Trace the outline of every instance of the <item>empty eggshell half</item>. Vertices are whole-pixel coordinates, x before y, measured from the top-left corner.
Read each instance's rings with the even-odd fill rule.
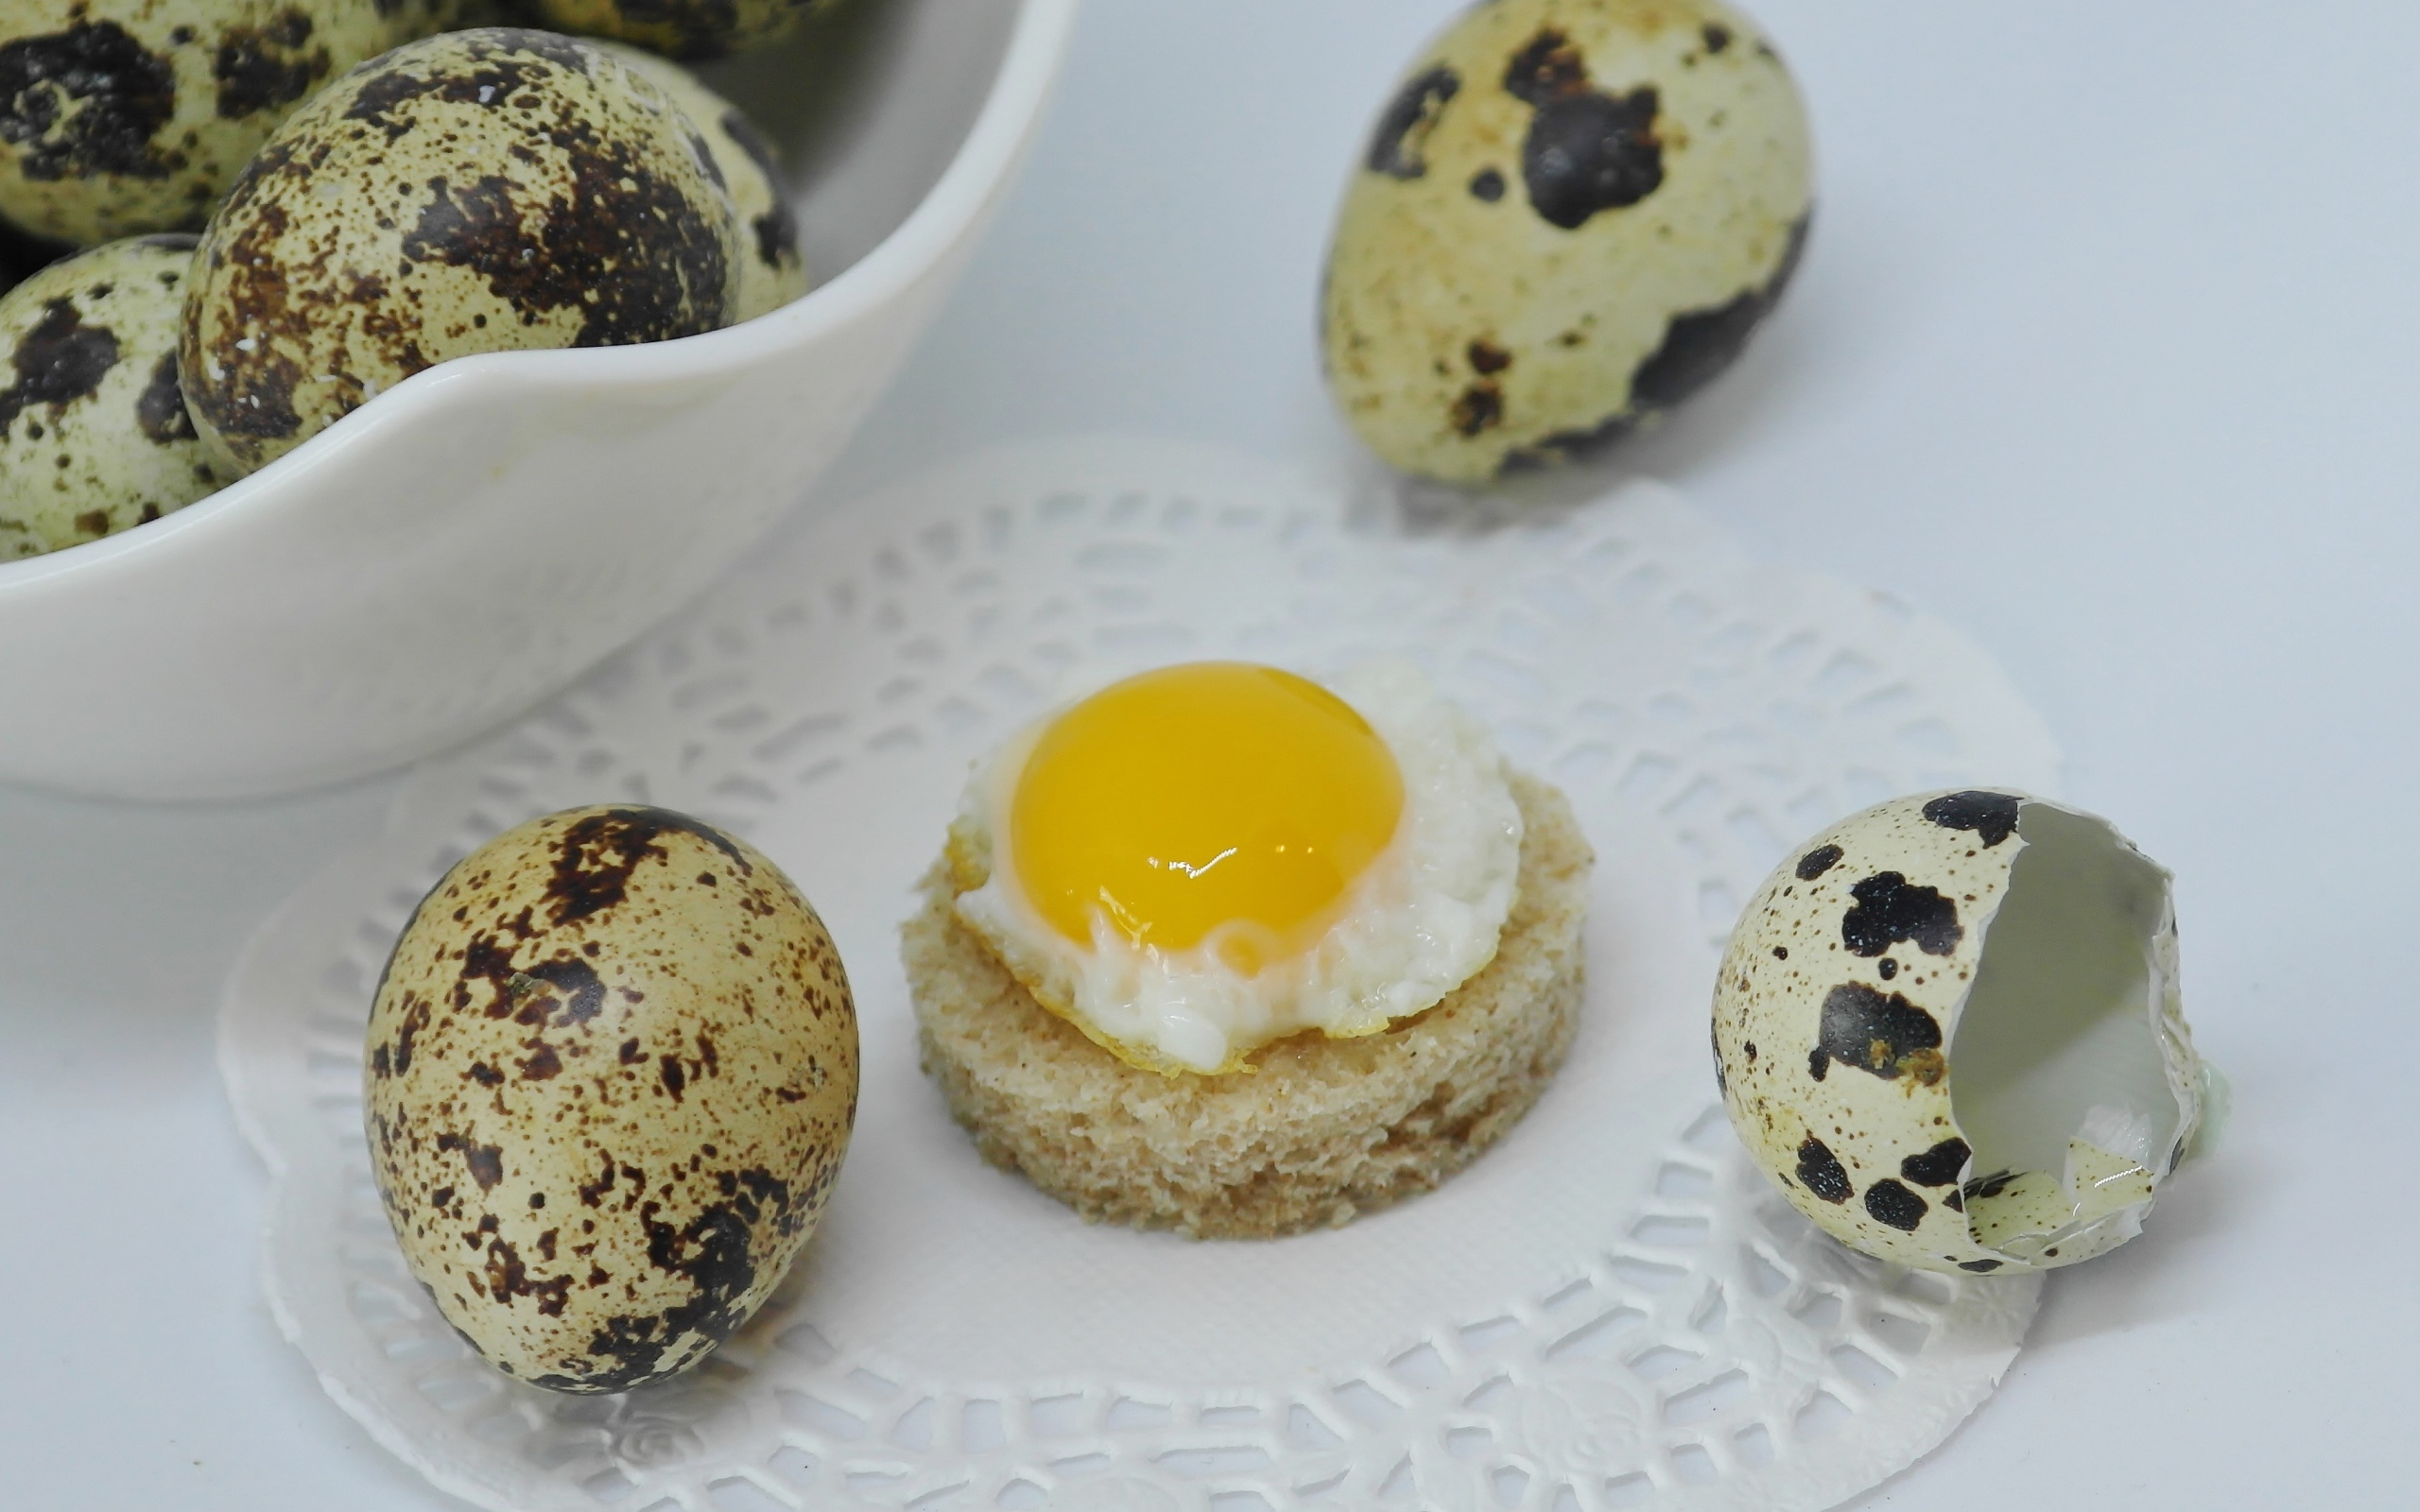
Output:
[[[2132,1238],[2203,1122],[2205,1078],[2181,1011],[2170,876],[2100,818],[2014,791],[1967,790],[1894,799],[1849,817],[1797,849],[1753,899],[1733,935],[1714,998],[1713,1044],[1727,1110],[1744,1143],[1794,1206],[1842,1243],[1879,1259],[1938,1271],[2042,1270],[2088,1259]]]

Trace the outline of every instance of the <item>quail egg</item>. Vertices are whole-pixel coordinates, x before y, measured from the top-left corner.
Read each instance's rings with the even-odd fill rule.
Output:
[[[1745,1145],[1795,1208],[1837,1238],[1868,1255],[1921,1268],[1980,1273],[2054,1268],[2098,1255],[2136,1234],[2159,1187],[2185,1157],[2204,1121],[2206,1078],[2181,1011],[2170,877],[2101,819],[2019,792],[1967,790],[1895,799],[1854,816],[1807,842],[1766,882],[1734,932],[1714,998],[1713,1041],[1727,1110]]]
[[[834,0],[531,0],[537,13],[546,24],[571,32],[610,37],[635,43],[669,57],[691,60],[717,57],[764,45],[787,35],[808,14],[828,8]]]
[[[1718,0],[1492,0],[1466,10],[1422,56],[1383,110],[1350,182],[1335,232],[1322,296],[1322,357],[1329,384],[1348,422],[1385,461],[1407,472],[1461,483],[1572,457],[1615,441],[1698,390],[1736,359],[1795,270],[1812,210],[1807,119],[1794,82],[1772,45],[1745,15]]]
[[[82,245],[145,232],[198,230],[243,165],[285,116],[324,83],[415,32],[445,24],[458,0],[10,0],[0,25],[0,215],[28,232]]]
[[[212,492],[218,487],[188,418],[178,382],[175,349],[195,237],[164,234],[118,241],[51,265],[0,297],[0,353],[5,353],[7,387],[0,389],[0,558],[27,557],[91,541],[162,516]]]
[[[597,46],[542,30],[487,28],[443,34],[397,48],[330,86],[286,122],[248,166],[204,232],[180,353],[187,400],[210,454],[233,476],[264,465],[413,373],[454,357],[502,350],[618,345],[691,335],[727,324],[744,249],[738,217],[700,133],[663,92]]]
[[[668,810],[607,805],[566,811],[512,829],[467,856],[425,897],[398,940],[377,991],[367,1033],[365,1123],[377,1185],[406,1260],[448,1321],[498,1369],[534,1384],[572,1392],[615,1392],[664,1378],[698,1361],[754,1314],[812,1232],[831,1194],[855,1120],[859,1045],[851,988],[828,934],[808,902],[768,858],[727,833]]]
[[[685,68],[639,48],[604,41],[598,43],[654,83],[689,115],[704,139],[741,220],[744,242],[733,321],[751,319],[800,298],[809,288],[809,276],[800,250],[796,213],[771,144],[738,108],[710,90]]]

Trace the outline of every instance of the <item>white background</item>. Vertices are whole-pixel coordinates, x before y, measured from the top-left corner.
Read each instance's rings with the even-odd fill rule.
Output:
[[[2001,1393],[1931,1458],[1856,1504],[1943,1510],[2411,1506],[2420,1497],[2420,1286],[2414,1283],[2420,1009],[2411,983],[2420,861],[2420,9],[2398,3],[2031,0],[2021,6],[1764,0],[1758,10],[1802,77],[1818,127],[1821,211],[1799,283],[1738,370],[1602,473],[1668,476],[1735,526],[1754,552],[1881,586],[1945,615],[1998,656],[2070,751],[2069,797],[2111,816],[2178,874],[2188,1006],[2204,1049],[2235,1077],[2238,1113],[2219,1158],[2178,1181],[2143,1240],[2050,1281],[2039,1323]],[[217,988],[253,924],[330,856],[375,833],[391,781],[276,804],[217,809],[111,808],[0,789],[0,1504],[15,1507],[444,1508],[324,1398],[259,1300],[253,1246],[265,1178],[228,1119],[211,1057]],[[1318,467],[1353,457],[1317,382],[1312,298],[1334,195],[1392,78],[1451,8],[1439,0],[1093,0],[1035,161],[961,292],[845,464],[835,495],[991,441],[1106,427],[1194,436]]]

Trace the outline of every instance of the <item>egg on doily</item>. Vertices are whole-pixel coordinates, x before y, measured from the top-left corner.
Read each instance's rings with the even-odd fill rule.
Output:
[[[447,1321],[493,1365],[527,1383],[577,1393],[621,1391],[676,1374],[723,1342],[767,1300],[821,1216],[850,1139],[859,1079],[854,997],[831,938],[811,906],[769,859],[727,833],[668,810],[614,805],[564,811],[510,830],[458,863],[418,906],[382,974],[368,1026],[363,1110],[377,1189],[405,1259]]]
[[[1712,1040],[1726,1107],[1743,1143],[1795,1208],[1844,1244],[1877,1258],[1936,1271],[2040,1270],[2086,1260],[2132,1238],[2203,1124],[2205,1078],[2181,1011],[2170,877],[2103,820],[2019,792],[1977,789],[1897,798],[1853,816],[1804,844],[1764,885],[1735,929],[1715,992]]]

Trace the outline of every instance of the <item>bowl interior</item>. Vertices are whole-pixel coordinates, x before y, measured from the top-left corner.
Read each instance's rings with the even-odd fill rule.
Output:
[[[777,45],[697,67],[700,79],[739,106],[776,146],[798,202],[802,249],[815,284],[821,285],[863,258],[908,217],[937,182],[968,135],[999,69],[1021,9],[1018,0],[838,0]]]

